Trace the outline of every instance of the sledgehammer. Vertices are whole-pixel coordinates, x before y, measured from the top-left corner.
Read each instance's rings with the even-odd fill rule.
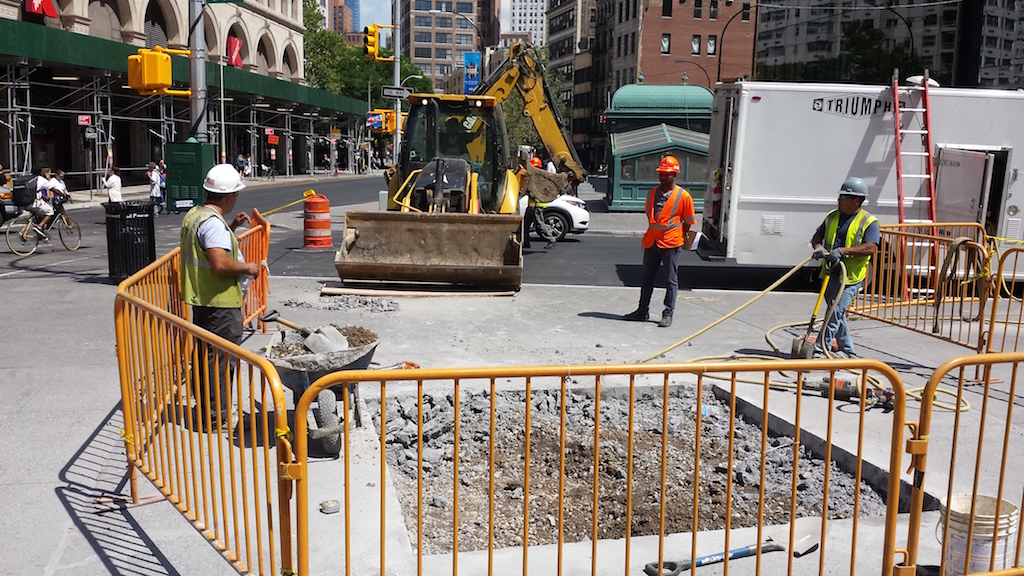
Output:
[[[830,275],[827,275],[824,279],[805,334],[792,342],[790,359],[810,359],[813,357],[814,345],[807,341],[811,333],[828,285]]]

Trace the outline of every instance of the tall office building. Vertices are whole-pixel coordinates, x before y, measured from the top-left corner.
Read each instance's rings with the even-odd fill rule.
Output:
[[[533,45],[540,46],[546,44],[546,2],[542,0],[511,0],[510,11],[510,30],[506,33],[517,34],[528,34]]]
[[[481,40],[487,41],[486,31],[474,9],[474,3],[469,1],[429,0],[413,0],[402,3],[401,24],[402,41],[401,46],[402,54],[412,59],[415,65],[428,77],[432,79],[436,90],[443,91],[445,76],[464,63],[466,52],[481,50]]]
[[[353,13],[346,0],[331,0],[330,14],[328,20],[328,28],[333,31],[342,34],[355,31],[353,20]]]
[[[351,11],[352,16],[351,18],[352,22],[351,25],[353,27],[345,32],[354,31],[361,31],[363,27],[360,21],[360,0],[345,0],[344,3]]]
[[[920,6],[909,0],[898,0],[883,8],[865,6],[854,8],[834,2],[820,2],[806,8],[762,8],[758,20],[757,56],[758,66],[773,67],[804,63],[822,59],[837,59],[841,55],[843,35],[851,22],[864,21],[884,33],[884,48],[891,49],[900,45],[912,51],[922,59],[922,68],[928,68],[932,76],[944,84],[959,86],[1024,86],[1024,3],[1017,0],[992,0]],[[905,77],[922,71],[900,71]]]

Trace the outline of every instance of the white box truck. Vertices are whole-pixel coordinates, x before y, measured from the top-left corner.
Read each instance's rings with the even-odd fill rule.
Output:
[[[870,186],[866,208],[883,223],[898,223],[895,131],[892,90],[889,86],[835,84],[738,82],[715,86],[701,242],[697,250],[702,259],[768,267],[791,267],[811,254],[809,240],[827,212],[836,207],[838,186],[849,176],[861,177]],[[936,186],[936,222],[981,222],[989,235],[1017,240],[1024,239],[1020,210],[1024,203],[1024,190],[1017,181],[1021,159],[1013,154],[1024,150],[1024,92],[936,87],[929,90],[929,106]],[[905,221],[928,220],[929,202],[914,198],[928,195],[910,187],[904,178]],[[900,89],[900,109],[921,107],[921,91],[904,94]],[[923,156],[913,162],[904,157],[903,174],[924,174]],[[923,114],[903,111],[904,128],[919,128]],[[915,135],[904,137],[904,152],[911,140]],[[917,150],[926,149],[917,141]]]

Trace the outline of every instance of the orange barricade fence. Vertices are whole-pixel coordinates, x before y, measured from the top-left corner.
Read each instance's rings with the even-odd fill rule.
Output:
[[[133,502],[140,502],[136,473],[140,470],[222,555],[240,572],[276,575],[292,569],[291,482],[280,477],[280,465],[291,461],[286,401],[282,385],[274,367],[263,358],[192,325],[180,300],[178,275],[181,250],[176,249],[120,284],[115,300],[115,326],[125,428],[123,432]],[[265,221],[246,236],[246,256],[267,254]],[[247,300],[248,306],[265,307],[265,283],[263,294]]]
[[[909,566],[925,564],[941,565],[938,574],[997,573],[1009,576],[1024,574],[1020,514],[1024,506],[1024,481],[1020,461],[1020,437],[1024,416],[1021,406],[1021,392],[1017,385],[1024,353],[1017,352],[966,356],[949,360],[936,369],[924,390],[919,420],[908,443],[913,474],[909,544],[907,557]],[[925,516],[922,510],[926,495],[932,495],[948,505],[932,516]],[[966,409],[957,411],[936,411],[938,403],[952,398]],[[976,373],[983,374],[980,380],[973,378]],[[945,390],[949,391],[941,396],[935,392]]]
[[[991,288],[995,265],[989,262],[990,254],[987,237],[978,223],[918,223],[882,225],[880,249],[872,259],[871,274],[850,309],[858,315],[892,324],[968,347],[978,352],[984,351],[990,308],[994,295]]]
[[[901,477],[877,470],[901,470],[905,403],[902,382],[889,366],[874,360],[815,361],[756,361],[743,363],[607,365],[335,372],[316,381],[299,399],[295,413],[304,414],[323,389],[345,390],[350,382],[380,391],[367,401],[365,427],[355,428],[344,418],[342,471],[334,461],[311,460],[307,424],[301,417],[295,424],[295,462],[286,468],[296,480],[297,573],[392,574],[564,574],[641,574],[645,567],[657,575],[660,563],[751,545],[756,557],[735,566],[761,571],[763,561],[788,565],[788,573],[893,573]],[[344,480],[344,531],[324,514],[311,514],[309,505],[330,495],[310,492],[312,486],[335,491]],[[329,566],[310,563],[309,539],[330,530],[328,538],[346,547]],[[767,535],[792,548],[820,540],[820,547],[799,559],[782,554],[761,559],[771,549]],[[891,411],[872,410],[865,389],[893,389]],[[767,432],[762,423],[777,421],[777,413],[794,423],[787,432]],[[346,414],[350,413],[351,394],[342,394]]]
[[[1024,248],[1014,248],[1003,253],[1000,259],[998,273],[995,278],[998,289],[994,290],[995,298],[990,323],[990,336],[988,340],[987,352],[1015,352],[1019,350],[1022,333],[1022,323],[1024,323],[1024,306],[1022,306],[1022,295],[1024,295]]]
[[[262,263],[267,261],[270,241],[270,223],[254,208],[251,218],[251,227],[238,235],[239,247],[246,262]],[[245,325],[256,320],[267,312],[267,297],[269,293],[269,285],[268,272],[265,268],[255,280],[249,282],[243,306],[243,316]],[[266,333],[266,323],[259,322],[260,327]]]

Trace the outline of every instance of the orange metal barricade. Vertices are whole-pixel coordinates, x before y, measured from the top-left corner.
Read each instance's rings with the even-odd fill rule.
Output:
[[[270,223],[254,208],[251,218],[251,227],[238,236],[239,246],[246,262],[262,263],[267,261],[269,251],[270,235]],[[250,282],[243,306],[243,322],[247,324],[254,321],[266,313],[267,309],[266,303],[269,292],[269,282],[266,269],[256,279]],[[266,323],[259,322],[262,331],[266,333]]]
[[[988,241],[982,227],[976,223],[919,223],[880,226],[881,244],[871,263],[871,274],[850,310],[858,315],[892,324],[968,347],[978,352],[984,351],[989,311],[993,296],[991,286],[994,270],[990,270]]]
[[[291,480],[280,476],[281,466],[291,460],[285,394],[275,368],[263,358],[190,324],[179,294],[180,249],[175,249],[120,284],[115,300],[115,328],[125,427],[123,434],[129,467],[132,501],[138,503],[137,471],[141,471],[154,485],[239,572],[274,575],[292,570]],[[270,230],[265,220],[254,214],[254,226],[239,239],[246,258],[266,258]],[[250,318],[266,307],[267,284],[263,274],[247,295],[245,315]]]
[[[709,537],[703,530],[682,549],[667,546],[682,533],[709,528],[716,521],[724,531],[724,550],[744,543],[731,538],[733,515],[742,508],[757,517],[747,528],[761,543],[765,523],[784,523],[803,515],[820,517],[812,532],[823,540],[816,556],[801,559],[803,569],[841,571],[840,565],[889,575],[893,568],[900,487],[899,474],[889,475],[880,488],[886,493],[884,545],[864,555],[856,539],[878,529],[859,527],[862,493],[856,489],[850,514],[853,538],[848,542],[827,539],[829,525],[840,511],[829,502],[832,466],[823,466],[823,495],[812,505],[799,496],[811,453],[826,462],[843,457],[852,464],[855,486],[868,477],[863,465],[865,451],[881,450],[890,470],[900,470],[905,406],[902,382],[888,365],[872,360],[764,361],[743,363],[607,365],[336,372],[314,382],[297,403],[296,413],[305,413],[323,388],[357,382],[380,387],[380,408],[372,418],[382,438],[372,453],[353,456],[353,431],[344,419],[344,573],[459,573],[519,572],[566,573],[570,550],[584,546],[590,573],[639,573],[646,563],[697,555],[698,541]],[[297,573],[321,573],[328,567],[311,565],[308,550],[310,501],[309,439],[305,421],[296,419],[295,460],[287,469],[296,471]],[[867,399],[850,403],[848,411],[839,411],[835,391],[857,380],[866,389],[866,380],[895,390],[886,447],[865,444]],[[397,506],[387,487],[396,473],[396,458],[413,459],[417,477],[405,479],[408,497],[397,527],[386,522]],[[770,438],[763,424],[752,434],[740,421],[768,422],[774,410],[786,410],[796,424],[791,439]],[[443,492],[425,491],[425,457],[448,453]],[[353,508],[361,505],[357,520],[367,524],[366,502],[379,502],[380,533],[375,535],[363,524],[354,537]],[[405,550],[388,544],[389,534],[409,528],[415,559],[396,567]],[[635,524],[647,525],[649,557],[631,557]],[[494,450],[498,441],[515,443],[522,460],[498,462]],[[495,509],[496,500],[506,498],[511,481],[522,500],[514,513]],[[833,431],[840,425],[857,429],[859,440],[847,446],[834,445]],[[734,468],[735,453],[753,449],[759,466]],[[477,552],[466,551],[461,541],[483,529],[487,535]],[[779,371],[790,380],[784,398],[768,392]],[[789,460],[783,476],[766,479],[767,461]],[[497,525],[518,526],[512,544],[497,542]],[[682,426],[697,437],[691,446],[670,440]],[[708,408],[716,391],[728,415],[715,417]],[[451,421],[425,421],[427,409],[444,411]],[[665,482],[669,471],[683,470],[686,480],[679,485]],[[514,397],[519,406],[498,410],[497,397]],[[727,478],[719,488],[703,481],[712,472]],[[635,468],[633,462],[654,458],[657,470]],[[424,503],[442,497],[444,515]],[[742,387],[753,390],[754,403],[739,398]],[[461,469],[486,469],[484,481]],[[512,546],[516,554],[497,557],[500,546]],[[602,479],[608,468],[617,470],[611,485]],[[804,394],[824,386],[824,394],[813,400]],[[762,548],[758,544],[756,568],[760,574]],[[566,408],[581,397],[584,409]],[[486,448],[469,446],[473,437],[482,441]],[[677,409],[689,399],[694,412]],[[406,394],[391,401],[393,388]],[[349,411],[349,394],[343,394],[346,415]],[[777,504],[766,505],[766,489]],[[395,442],[410,443],[404,454]],[[530,555],[544,555],[539,567]],[[789,558],[788,573],[794,573],[794,558]],[[405,413],[408,424],[393,420]],[[542,419],[540,403],[550,409]],[[608,532],[616,522],[621,532]],[[690,412],[692,422],[679,417]],[[566,536],[572,524],[575,536]]]
[[[1022,295],[1024,295],[1024,248],[1015,248],[1005,252],[1000,259],[998,273],[995,277],[994,301],[991,314],[987,352],[1015,352],[1020,349],[1022,333],[1022,324],[1024,324],[1024,306],[1022,306]]]
[[[972,573],[996,573],[1007,576],[1024,574],[1022,555],[1022,536],[1019,515],[1024,508],[1024,477],[1019,472],[1019,434],[1024,422],[1024,413],[1018,405],[1021,393],[1017,386],[1024,352],[966,356],[949,360],[935,370],[923,392],[920,416],[908,445],[914,477],[912,485],[907,557],[907,565],[938,564],[943,574]],[[924,523],[922,509],[926,494],[932,494],[948,504],[957,493],[968,503],[959,520],[959,528],[951,526],[952,511],[937,523]],[[939,413],[935,410],[940,386],[955,381],[955,390],[949,391],[958,404],[970,400],[970,410]],[[993,526],[993,518],[984,518],[981,504],[987,497],[1017,508],[1012,517],[1005,508],[998,531]],[[937,556],[922,558],[923,538],[931,538],[935,533],[942,550]],[[967,373],[983,375],[980,383]],[[986,551],[984,541],[994,544]]]

